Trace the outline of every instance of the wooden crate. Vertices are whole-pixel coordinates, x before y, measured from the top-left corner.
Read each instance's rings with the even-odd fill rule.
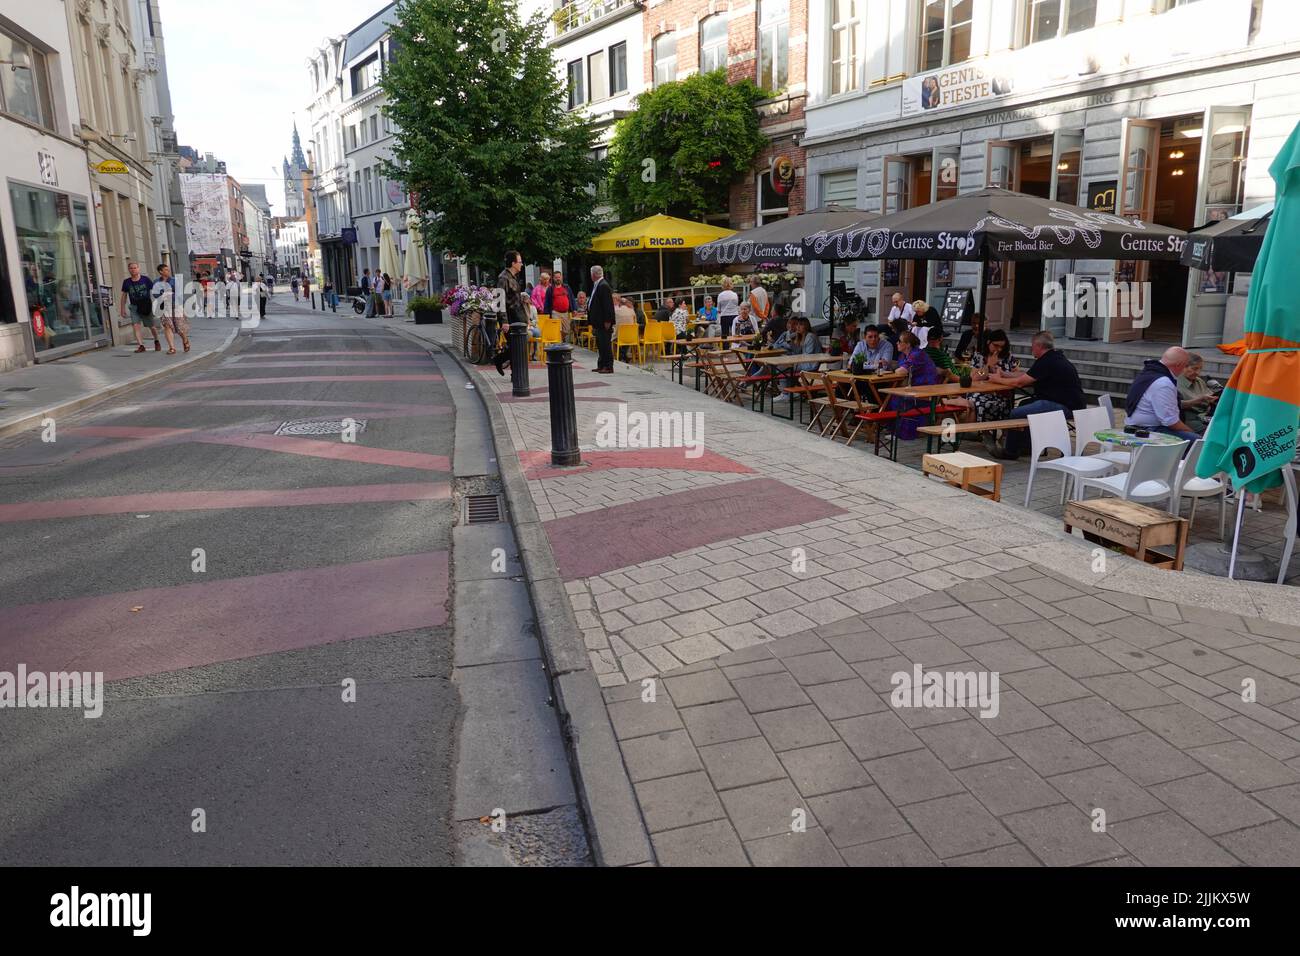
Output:
[[[1129,555],[1159,568],[1182,570],[1189,525],[1188,521],[1142,505],[1116,498],[1105,498],[1092,500],[1067,502],[1064,513],[1064,526],[1067,534],[1078,526],[1087,540],[1097,543],[1118,545]],[[1175,550],[1172,556],[1152,549],[1170,546]]]
[[[939,476],[947,483],[968,492],[1000,502],[1000,488],[1003,469],[1000,463],[986,460],[964,452],[953,452],[942,454],[924,454],[922,464],[923,474]],[[975,482],[992,483],[992,487],[985,487]]]

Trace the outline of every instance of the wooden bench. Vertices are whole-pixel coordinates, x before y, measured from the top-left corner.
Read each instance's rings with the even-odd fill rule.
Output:
[[[961,436],[988,431],[1023,429],[1028,428],[1028,420],[1027,418],[967,423],[953,421],[946,424],[925,425],[918,428],[918,433],[930,438],[939,438],[940,451],[945,444],[950,445],[955,450],[959,449]],[[955,439],[950,442],[945,439],[950,433]]]
[[[1001,464],[961,452],[942,454],[924,454],[922,462],[923,474],[939,476],[948,484],[974,494],[1000,502],[1000,488],[1003,470]],[[986,487],[975,482],[992,483],[992,488]]]
[[[1094,543],[1118,545],[1130,556],[1162,569],[1182,570],[1189,525],[1188,521],[1142,505],[1116,498],[1105,498],[1091,500],[1067,502],[1064,513],[1064,528],[1068,535],[1077,525],[1085,539]],[[1172,556],[1150,549],[1170,545],[1175,548]]]

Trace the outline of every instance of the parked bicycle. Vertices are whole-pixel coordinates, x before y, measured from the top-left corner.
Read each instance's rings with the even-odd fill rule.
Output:
[[[477,365],[485,365],[492,361],[500,345],[500,335],[496,313],[472,313],[466,322],[463,352],[470,361]]]

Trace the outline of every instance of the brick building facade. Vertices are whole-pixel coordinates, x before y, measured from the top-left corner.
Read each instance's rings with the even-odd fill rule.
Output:
[[[725,65],[730,82],[748,78],[773,94],[759,104],[760,126],[769,140],[746,178],[732,184],[726,225],[740,230],[803,211],[805,161],[802,144],[806,90],[807,0],[649,0],[643,15],[643,64],[647,86]],[[772,191],[768,177],[773,158],[787,157],[796,169],[794,187],[783,197]]]

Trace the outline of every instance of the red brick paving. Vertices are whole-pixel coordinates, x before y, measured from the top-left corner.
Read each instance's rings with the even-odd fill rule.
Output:
[[[845,513],[842,509],[772,478],[757,478],[709,488],[672,494],[547,521],[544,525],[563,578],[569,580],[584,578],[752,533],[794,526]]]
[[[685,447],[629,450],[587,451],[582,452],[583,468],[579,471],[572,468],[555,468],[550,465],[551,451],[520,451],[519,456],[526,478],[539,479],[606,470],[635,468],[747,474],[755,473],[753,469],[715,452],[707,451],[695,458],[687,457]]]

